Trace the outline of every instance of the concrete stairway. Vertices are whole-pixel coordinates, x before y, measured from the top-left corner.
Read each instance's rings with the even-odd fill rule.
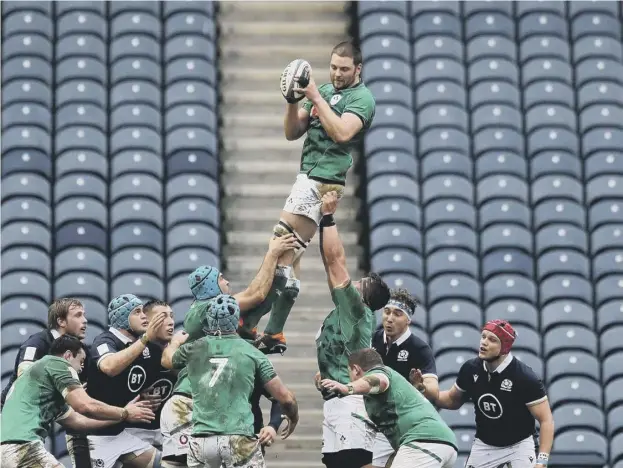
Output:
[[[259,267],[272,229],[277,220],[298,170],[303,139],[288,143],[283,134],[283,117],[285,106],[278,84],[281,72],[289,62],[297,58],[304,58],[312,64],[316,81],[320,84],[327,81],[330,52],[334,45],[347,38],[349,20],[346,10],[348,2],[220,2],[219,9],[222,98],[221,107],[223,150],[221,156],[223,167],[222,183],[225,191],[222,207],[225,216],[225,271],[236,292],[245,288]],[[289,349],[285,356],[270,357],[285,383],[297,394],[302,418],[296,432],[286,441],[279,441],[267,450],[268,467],[320,468],[322,401],[313,384],[313,377],[317,369],[314,336],[332,305],[316,238],[303,258],[301,275],[302,289],[285,329]],[[354,278],[359,276],[358,265],[359,256],[357,211],[358,202],[353,195],[358,181],[352,172],[336,218],[349,258],[349,270]],[[262,331],[266,317],[260,325]]]

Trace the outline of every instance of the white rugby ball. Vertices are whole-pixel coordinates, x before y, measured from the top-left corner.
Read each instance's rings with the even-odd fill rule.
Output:
[[[305,87],[309,81],[311,70],[311,65],[306,61],[302,59],[296,59],[289,64],[284,70],[281,76],[280,83],[281,92],[285,99],[293,102],[297,102],[304,98],[304,93],[296,92],[294,89],[297,85],[298,80],[298,87]]]

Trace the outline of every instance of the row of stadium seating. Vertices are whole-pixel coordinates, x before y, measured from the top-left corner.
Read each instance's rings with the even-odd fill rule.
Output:
[[[518,331],[514,354],[532,367],[546,384],[556,423],[555,454],[574,454],[570,466],[623,466],[623,347],[617,339],[623,328],[623,225],[620,218],[623,199],[623,74],[622,19],[619,2],[485,2],[359,1],[356,16],[364,61],[363,77],[377,99],[377,112],[364,146],[370,270],[380,272],[392,287],[406,287],[423,302],[411,323],[412,331],[433,346],[442,390],[451,386],[462,363],[476,355],[483,321],[495,318],[508,319]],[[474,429],[473,407],[467,405],[459,412],[444,411],[444,417],[456,430],[463,453],[469,451]]]
[[[46,326],[47,306],[54,297],[77,296],[85,302],[89,322],[87,343],[108,326],[106,306],[111,297],[130,290],[144,299],[168,299],[177,311],[187,310],[190,300],[186,277],[189,265],[206,264],[220,265],[220,210],[215,10],[213,2],[179,1],[154,2],[2,1],[2,318],[2,384],[4,388],[13,366],[17,347],[30,335]],[[48,448],[59,457],[67,456],[63,431],[48,439]]]

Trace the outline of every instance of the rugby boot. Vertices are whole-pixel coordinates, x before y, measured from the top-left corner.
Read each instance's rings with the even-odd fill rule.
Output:
[[[285,337],[283,333],[274,334],[274,335],[265,333],[255,341],[255,346],[261,351],[265,354],[275,354],[279,353],[283,355],[287,349]]]

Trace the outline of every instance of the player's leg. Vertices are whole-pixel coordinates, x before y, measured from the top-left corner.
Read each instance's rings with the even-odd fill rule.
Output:
[[[186,466],[190,435],[192,430],[192,415],[193,403],[192,399],[181,395],[173,395],[165,404],[161,413],[162,449],[163,467],[172,466]]]
[[[322,460],[327,468],[337,468],[344,466],[363,468],[372,465],[375,436],[375,431],[360,418],[353,417],[353,414],[365,414],[365,409],[362,398],[358,396],[350,396],[342,398],[334,398],[324,403],[323,437]]]
[[[537,463],[534,439],[530,437],[510,447],[509,448],[511,452],[508,461],[510,466],[514,468],[531,468]]]
[[[64,468],[62,464],[50,453],[46,450],[42,442],[37,441],[18,444],[4,444],[1,446],[0,465],[4,468],[39,467],[52,468]]]
[[[211,436],[207,437],[191,437],[189,442],[188,459],[188,468],[221,468],[223,464],[221,453],[224,436]]]
[[[130,454],[122,456],[121,459],[124,468],[162,468],[161,459],[161,452],[152,447],[153,448],[138,455]]]
[[[475,439],[466,464],[466,468],[497,468],[507,463],[512,453],[513,452],[506,447],[496,447],[490,446],[484,443],[479,439]]]
[[[221,452],[223,468],[265,468],[266,466],[260,445],[257,439],[240,435],[232,435],[222,437]]]
[[[374,468],[384,468],[392,455],[394,451],[390,444],[388,440],[382,433],[378,432],[374,443],[373,450],[373,459],[372,464]]]
[[[260,304],[252,309],[241,314],[240,326],[238,332],[241,337],[245,339],[254,341],[258,338],[257,331],[257,326],[261,318],[269,312],[283,291],[286,286],[287,282],[291,275],[291,267],[283,266],[279,265],[276,269],[275,274],[271,288],[265,300]]]
[[[139,468],[149,468],[149,461],[157,459],[159,464],[159,453],[154,447],[123,430],[120,434],[112,436],[88,436],[89,444],[90,444],[92,464],[98,468],[114,468],[118,460],[124,467]]]
[[[452,468],[456,462],[457,456],[457,452],[454,447],[443,444],[411,442],[401,446],[398,450],[391,464],[391,468],[410,468],[416,466],[420,468]]]
[[[92,468],[91,459],[88,440],[86,435],[78,434],[66,434],[66,444],[68,453],[71,459],[73,468]]]

